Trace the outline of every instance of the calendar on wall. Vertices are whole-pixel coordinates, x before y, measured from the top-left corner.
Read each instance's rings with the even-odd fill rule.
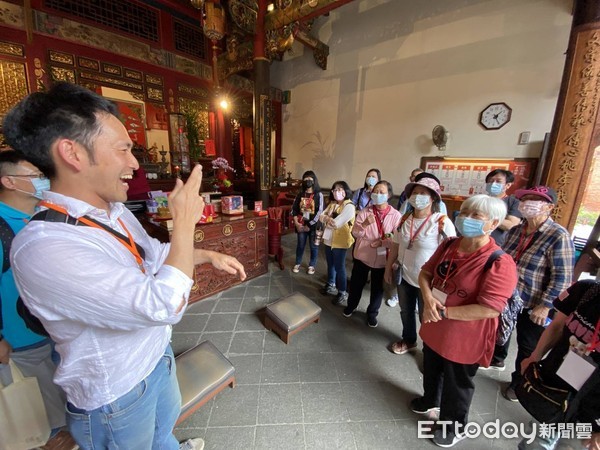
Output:
[[[452,197],[469,197],[473,195],[485,193],[485,176],[494,169],[502,169],[511,171],[515,177],[514,182],[507,194],[511,194],[516,190],[531,186],[535,177],[539,158],[491,159],[460,158],[424,157],[421,160],[421,167],[424,171],[434,174],[440,181],[442,195]]]

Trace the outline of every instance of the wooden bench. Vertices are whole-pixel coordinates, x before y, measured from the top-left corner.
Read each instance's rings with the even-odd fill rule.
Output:
[[[181,412],[177,424],[181,423],[207,402],[228,386],[235,388],[235,369],[229,360],[209,341],[204,341],[176,357],[176,372],[182,399]]]
[[[318,323],[320,318],[321,308],[304,295],[296,292],[280,299],[266,306],[265,327],[274,332],[288,345],[291,336],[305,328],[312,323]]]

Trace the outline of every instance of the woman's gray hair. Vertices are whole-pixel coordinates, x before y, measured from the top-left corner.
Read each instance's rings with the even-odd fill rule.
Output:
[[[475,210],[483,213],[491,219],[489,220],[497,220],[499,224],[504,220],[507,214],[507,208],[505,202],[498,198],[489,196],[485,194],[478,194],[480,195],[475,195],[465,200],[460,207],[461,211],[464,209],[471,211]]]

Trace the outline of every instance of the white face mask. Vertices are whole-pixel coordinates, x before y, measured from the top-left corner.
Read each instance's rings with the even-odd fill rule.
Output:
[[[548,202],[531,200],[525,200],[527,201],[522,201],[519,205],[518,209],[524,218],[532,218],[540,215],[546,212],[545,210],[545,206]]]
[[[409,204],[413,206],[416,210],[422,210],[426,208],[430,203],[432,198],[428,195],[422,194],[413,194],[409,199]]]

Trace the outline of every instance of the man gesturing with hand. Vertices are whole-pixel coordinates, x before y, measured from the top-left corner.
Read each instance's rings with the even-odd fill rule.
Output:
[[[6,141],[50,178],[51,187],[40,204],[42,209],[13,241],[11,258],[16,282],[24,302],[41,321],[54,341],[61,358],[54,381],[66,391],[68,428],[81,449],[121,448],[134,449],[198,449],[203,447],[202,439],[192,439],[180,445],[172,433],[180,408],[181,400],[175,373],[175,362],[170,344],[171,326],[180,321],[188,301],[195,263],[210,263],[245,280],[244,268],[235,258],[210,251],[193,249],[193,232],[204,206],[199,193],[202,176],[200,165],[194,169],[186,183],[178,181],[170,197],[170,206],[174,224],[171,243],[165,244],[149,237],[137,220],[124,206],[128,185],[126,181],[139,166],[131,151],[133,145],[113,103],[84,88],[66,83],[57,83],[49,91],[30,94],[7,114],[3,126]]]

